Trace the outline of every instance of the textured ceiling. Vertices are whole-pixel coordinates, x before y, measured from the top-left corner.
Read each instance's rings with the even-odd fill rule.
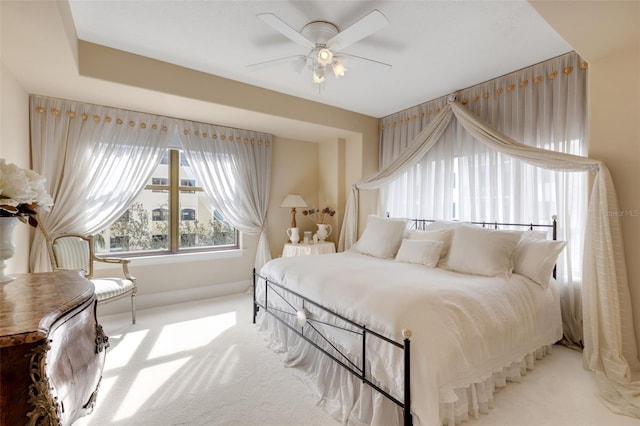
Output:
[[[181,66],[376,117],[381,117],[570,51],[571,47],[524,1],[170,1],[105,1],[69,0],[78,39],[141,55]],[[382,70],[360,61],[346,63],[348,70],[344,77],[337,79],[330,75],[320,91],[311,81],[311,70],[298,71],[286,61],[252,71],[246,65],[294,55],[306,55],[309,49],[296,44],[255,16],[260,13],[273,13],[298,32],[310,21],[322,20],[332,22],[341,32],[373,9],[381,11],[390,22],[388,26],[346,48],[345,53],[391,64],[391,70]]]

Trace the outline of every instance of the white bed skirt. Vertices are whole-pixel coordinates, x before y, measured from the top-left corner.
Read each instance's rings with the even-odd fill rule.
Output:
[[[289,367],[305,382],[318,398],[317,404],[338,421],[350,425],[377,425],[382,426],[401,425],[403,421],[402,409],[357,378],[327,356],[319,351],[275,318],[261,311],[258,320],[258,329],[272,350],[278,353],[284,363]],[[552,346],[546,345],[520,359],[514,360],[479,383],[474,383],[466,387],[454,389],[458,401],[440,403],[439,411],[441,424],[451,426],[476,418],[481,414],[488,414],[493,405],[493,396],[496,390],[507,385],[508,382],[520,382],[522,377],[534,368],[535,361],[551,353]],[[413,421],[416,426],[427,426],[414,414]],[[412,395],[412,400],[416,400],[421,395]]]
[[[547,355],[551,354],[552,349],[552,345],[546,345],[533,352],[521,359],[515,360],[510,364],[495,372],[485,380],[481,382],[472,384],[464,388],[454,389],[459,401],[452,403],[441,403],[439,408],[440,412],[440,418],[443,425],[454,426],[470,419],[477,419],[480,414],[488,414],[490,409],[493,408],[493,395],[497,389],[506,386],[508,382],[521,382],[522,376],[526,375],[528,370],[533,370],[536,359],[541,359]]]

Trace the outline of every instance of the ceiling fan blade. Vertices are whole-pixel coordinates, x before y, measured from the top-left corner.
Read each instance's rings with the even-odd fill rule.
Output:
[[[340,59],[344,57],[355,59],[357,61],[363,61],[368,65],[372,65],[380,69],[389,70],[392,68],[392,65],[390,64],[375,60],[358,56],[356,55],[348,54],[341,52],[340,54],[336,54],[334,58]]]
[[[261,14],[258,14],[257,17],[288,38],[294,42],[310,49],[315,48],[315,44],[306,38],[283,21],[275,15],[271,13],[265,13]]]
[[[257,63],[246,65],[246,68],[250,70],[257,70],[272,66],[281,64],[286,63],[291,63],[297,71],[301,71],[306,64],[307,57],[304,55],[294,55],[266,61]]]
[[[381,12],[375,9],[327,41],[326,45],[333,51],[338,52],[352,44],[360,40],[389,25],[389,21]]]

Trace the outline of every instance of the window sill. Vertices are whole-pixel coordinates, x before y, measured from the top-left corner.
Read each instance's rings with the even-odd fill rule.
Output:
[[[205,252],[166,254],[147,256],[129,257],[131,267],[139,266],[183,263],[225,259],[242,257],[245,253],[247,249],[231,249],[224,250]],[[97,262],[93,264],[96,269],[111,269],[113,265]],[[105,257],[118,257],[117,254],[113,253]]]

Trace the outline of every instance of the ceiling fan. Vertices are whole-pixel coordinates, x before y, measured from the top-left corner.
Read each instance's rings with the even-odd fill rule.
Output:
[[[378,61],[350,54],[344,53],[343,49],[361,40],[388,25],[390,21],[379,11],[375,9],[341,32],[333,23],[322,21],[313,21],[304,26],[300,32],[294,29],[275,15],[271,13],[258,14],[257,17],[294,42],[311,50],[307,55],[295,55],[248,65],[248,69],[256,69],[285,62],[293,62],[299,72],[306,64],[312,71],[312,81],[320,86],[324,83],[326,72],[330,69],[336,78],[343,76],[346,70],[344,59],[362,61],[370,65],[390,70],[391,65]]]

